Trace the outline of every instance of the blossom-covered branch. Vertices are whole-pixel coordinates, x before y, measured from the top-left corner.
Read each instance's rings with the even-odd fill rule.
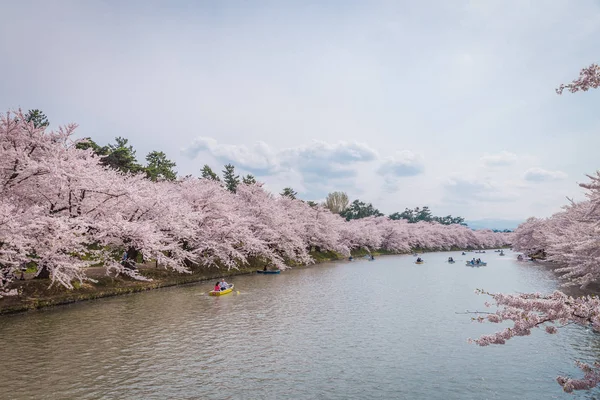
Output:
[[[580,91],[587,91],[593,88],[598,88],[600,85],[600,68],[597,64],[593,64],[588,67],[581,70],[579,78],[573,81],[569,84],[561,84],[556,90],[557,94],[562,94],[565,89],[572,93]]]
[[[562,211],[544,219],[531,218],[519,226],[513,236],[513,248],[529,255],[541,255],[548,261],[557,266],[555,270],[563,280],[565,285],[576,285],[584,288],[600,280],[600,170],[593,175],[588,175],[590,182],[579,185],[586,190],[587,201],[578,202],[571,201]],[[494,313],[481,313],[474,319],[480,322],[488,321],[494,323],[513,321],[513,326],[490,335],[484,335],[473,341],[479,345],[503,344],[512,337],[529,335],[533,329],[542,327],[550,334],[558,333],[556,328],[572,324],[588,327],[597,332],[600,331],[600,299],[594,295],[574,298],[558,291],[546,296],[539,293],[525,294],[491,294],[478,289],[477,293],[490,295],[498,308]],[[583,379],[573,379],[559,376],[557,380],[566,392],[593,388],[600,383],[600,363],[590,365],[577,362],[584,373]],[[562,85],[556,90],[559,95],[566,89],[571,92],[584,91],[600,87],[600,66],[593,64],[582,70],[578,79],[569,84]]]
[[[558,291],[556,291],[549,295],[543,295],[539,293],[521,294],[513,294],[491,293],[478,289],[475,293],[489,295],[494,300],[497,311],[489,313],[480,313],[473,319],[479,322],[487,321],[493,323],[512,322],[512,326],[490,335],[483,335],[476,340],[468,340],[482,346],[487,346],[491,344],[505,344],[507,340],[517,336],[529,336],[534,328],[543,328],[548,334],[556,334],[559,328],[569,324],[575,324],[590,328],[597,332],[600,332],[600,299],[595,296],[586,296],[575,298]],[[598,363],[593,366],[581,363],[577,364],[585,371],[585,377],[581,379],[573,379],[565,377],[558,377],[557,381],[566,392],[583,389],[589,389],[600,383],[600,371]],[[486,302],[487,308],[493,305]]]

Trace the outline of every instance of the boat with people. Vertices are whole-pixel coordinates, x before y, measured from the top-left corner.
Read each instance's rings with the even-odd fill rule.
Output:
[[[505,254],[502,250],[499,254],[499,256],[505,256]]]
[[[210,291],[209,294],[211,296],[219,296],[231,293],[232,292],[234,288],[234,284],[229,284],[227,288],[226,289],[222,289],[218,291],[214,290]]]
[[[419,256],[415,262],[415,264],[423,264],[424,262],[425,261],[421,258]]]
[[[262,274],[280,274],[281,270],[257,270],[257,273]]]
[[[487,266],[487,263],[479,260],[474,261],[472,260],[466,262],[466,266],[475,267]]]
[[[450,265],[451,264],[455,263],[455,259],[454,261],[453,257],[449,257],[447,261]]]

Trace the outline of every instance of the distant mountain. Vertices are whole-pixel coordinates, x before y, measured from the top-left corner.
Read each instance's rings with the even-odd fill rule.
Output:
[[[469,227],[476,230],[483,229],[492,229],[503,230],[507,229],[512,230],[516,229],[524,220],[513,220],[491,219],[480,219],[482,220],[465,221]]]

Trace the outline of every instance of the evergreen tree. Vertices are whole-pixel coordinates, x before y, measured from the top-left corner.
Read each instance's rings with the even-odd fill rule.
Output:
[[[129,140],[118,136],[115,140],[116,144],[110,144],[102,151],[107,155],[102,158],[101,162],[105,165],[125,173],[135,173],[143,171],[145,169],[136,161],[136,152],[131,145],[127,145]]]
[[[254,176],[250,174],[247,174],[246,176],[242,178],[243,183],[247,185],[249,185],[256,184],[256,180]]]
[[[209,179],[217,181],[221,181],[220,180],[219,176],[215,173],[213,171],[209,166],[205,164],[202,169],[201,171],[201,175],[203,179]]]
[[[235,175],[235,168],[232,164],[228,164],[224,166],[223,175],[223,179],[225,186],[230,192],[235,193],[238,186],[240,182],[239,175]]]
[[[464,222],[464,218],[460,217],[453,217],[450,215],[443,217],[433,216],[428,206],[424,206],[423,208],[416,207],[415,209],[411,209],[407,208],[402,213],[396,212],[388,216],[393,220],[405,219],[410,223],[415,223],[421,221],[429,222],[434,221],[444,225],[450,225],[455,224],[466,225]]]
[[[86,138],[85,141],[79,142],[76,146],[76,148],[83,149],[93,149],[94,153],[101,157],[100,161],[102,164],[125,173],[137,173],[145,170],[143,166],[138,163],[135,155],[136,153],[132,146],[127,144],[129,140],[118,136],[115,140],[116,144],[110,144],[102,147],[89,138]]]
[[[371,216],[383,216],[383,214],[370,203],[365,203],[359,200],[354,200],[349,207],[344,210],[340,215],[348,220],[365,218]]]
[[[106,155],[106,147],[102,147],[92,140],[91,138],[87,137],[80,141],[76,144],[76,148],[79,149],[86,150],[91,148],[96,155],[102,156]]]
[[[287,187],[283,189],[283,191],[279,194],[282,196],[288,197],[292,199],[296,199],[297,192],[295,191],[290,187]]]
[[[28,122],[33,122],[35,128],[39,128],[48,126],[49,122],[46,116],[41,110],[37,109],[32,109],[34,110],[29,110],[27,114],[25,116],[25,120]]]
[[[151,180],[156,181],[160,179],[164,179],[174,181],[177,177],[177,173],[173,169],[176,165],[176,163],[166,158],[166,156],[164,152],[153,151],[146,156],[146,161],[149,163],[146,167],[146,174]]]

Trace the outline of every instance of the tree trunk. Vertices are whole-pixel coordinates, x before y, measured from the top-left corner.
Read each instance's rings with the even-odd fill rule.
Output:
[[[133,260],[135,263],[139,254],[139,251],[133,247],[129,247],[127,251],[127,255],[126,259],[129,260]]]
[[[42,264],[40,268],[38,270],[37,274],[35,275],[35,279],[48,279],[50,278],[50,274],[49,270],[45,264]]]
[[[133,247],[129,247],[127,251],[125,260],[123,260],[123,266],[128,269],[135,269],[136,267],[136,261],[139,254],[139,251]]]

